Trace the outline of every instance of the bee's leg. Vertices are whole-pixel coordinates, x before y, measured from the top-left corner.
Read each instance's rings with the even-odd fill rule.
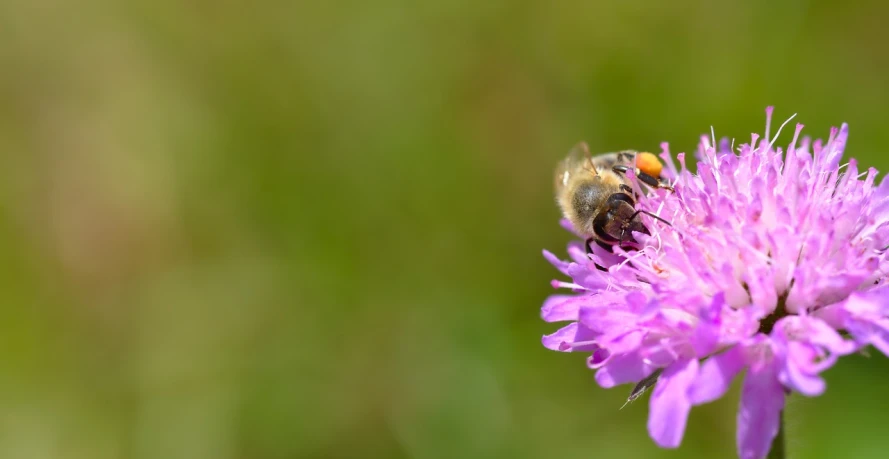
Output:
[[[669,190],[670,192],[674,191],[673,187],[667,183],[649,175],[643,172],[636,173],[638,178],[645,183],[655,188],[659,188]]]
[[[638,179],[647,185],[654,188],[663,188],[668,190],[673,191],[673,188],[669,185],[646,173],[638,170],[635,171],[635,172]],[[622,165],[617,165],[611,169],[616,173],[621,173],[625,174],[629,169],[629,167]]]
[[[673,187],[670,185],[664,182],[659,182],[658,187],[659,188],[665,189],[671,192],[673,192],[675,191]]]
[[[630,167],[625,165],[616,165],[612,167],[613,172],[620,174],[626,174],[627,171],[630,170]],[[637,176],[639,175],[637,169]]]

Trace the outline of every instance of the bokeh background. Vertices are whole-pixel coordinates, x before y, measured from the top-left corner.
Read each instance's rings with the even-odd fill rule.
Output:
[[[866,165],[889,171],[889,33],[886,3],[815,1],[725,3],[700,1],[421,1],[233,2],[2,0],[0,12],[0,458],[257,458],[732,458],[738,389],[722,400],[694,410],[680,450],[659,450],[646,434],[647,397],[619,411],[630,388],[598,389],[581,356],[543,350],[539,336],[556,328],[539,320],[539,307],[558,273],[540,257],[543,247],[559,252],[571,236],[558,226],[550,173],[555,162],[582,138],[597,152],[622,148],[654,149],[667,140],[674,152],[690,151],[712,124],[718,134],[744,139],[764,125],[764,107],[775,104],[777,123],[796,113],[811,135],[826,136],[831,125],[851,123],[850,153]],[[817,400],[793,396],[787,411],[792,458],[885,457],[889,360],[874,352],[845,359],[826,374],[830,390]]]

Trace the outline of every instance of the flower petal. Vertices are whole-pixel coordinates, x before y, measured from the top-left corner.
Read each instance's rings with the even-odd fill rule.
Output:
[[[579,241],[573,241],[568,244],[567,249],[568,254],[574,262],[580,264],[584,264],[589,263],[590,259],[586,252],[584,248],[584,243]]]
[[[544,320],[548,322],[553,322],[573,320],[578,320],[580,308],[589,295],[564,295],[559,294],[552,295],[545,300],[541,310],[541,315]]]
[[[650,364],[641,356],[637,352],[611,356],[603,366],[596,372],[595,379],[600,386],[604,388],[610,388],[620,384],[633,383],[640,381],[649,375],[655,370],[654,366]]]
[[[777,434],[780,426],[780,414],[783,409],[785,395],[784,390],[778,381],[773,370],[769,365],[758,371],[748,371],[743,384],[739,411],[737,419],[738,428],[737,435],[738,453],[741,459],[760,459],[765,457],[770,449],[773,440]]]
[[[570,262],[567,262],[560,259],[555,255],[547,250],[543,250],[543,255],[545,259],[549,262],[561,272],[566,275],[568,275],[568,267],[570,266]]]
[[[858,340],[862,343],[872,345],[882,352],[884,355],[889,356],[889,319],[865,320],[855,318],[851,318],[846,321],[847,330]]]
[[[824,392],[826,387],[824,381],[812,368],[812,363],[819,357],[813,346],[804,343],[794,342],[788,342],[786,348],[786,355],[783,361],[784,363],[779,373],[779,378],[781,382],[790,388],[807,396],[817,396]]]
[[[601,349],[597,341],[598,335],[581,324],[574,322],[549,335],[545,335],[542,340],[544,346],[552,350],[567,352],[595,352]]]
[[[722,353],[712,356],[702,364],[698,377],[689,389],[689,397],[692,403],[697,405],[711,402],[723,396],[730,387],[734,378],[744,367],[746,363],[744,353],[741,345],[736,345]]]
[[[805,318],[806,332],[806,339],[810,342],[821,346],[835,354],[844,355],[849,354],[855,351],[856,347],[854,342],[844,339],[837,331],[822,320],[812,317]]]
[[[698,362],[696,358],[678,360],[670,365],[661,376],[650,399],[650,412],[648,422],[648,430],[650,435],[659,446],[667,448],[675,448],[679,446],[682,440],[687,420],[692,404],[688,397],[688,389],[698,375]]]
[[[871,344],[889,357],[889,320],[886,316],[889,311],[889,288],[882,285],[872,290],[861,293],[852,293],[845,301],[826,308],[829,316],[825,319],[832,323],[842,323],[859,344]]]
[[[562,227],[566,230],[570,232],[579,237],[583,237],[582,235],[575,230],[574,226],[571,222],[571,221],[566,218],[562,218],[559,222]]]
[[[627,331],[619,331],[615,334],[610,334],[600,335],[599,340],[601,347],[606,348],[613,354],[622,354],[634,352],[638,349],[643,339],[643,333],[638,330],[629,330]]]
[[[552,334],[543,336],[542,341],[543,345],[550,350],[561,351],[570,351],[570,343],[574,341],[578,326],[577,322],[574,322],[560,329]]]
[[[609,285],[609,275],[604,272],[597,269],[593,266],[572,263],[567,269],[568,276],[571,276],[575,283],[589,290],[594,291],[604,289]]]
[[[703,356],[707,355],[714,351],[719,342],[721,335],[721,320],[720,313],[726,305],[724,293],[721,292],[714,296],[709,306],[701,309],[700,314],[700,321],[694,331],[690,339],[691,344],[695,351],[696,355]]]

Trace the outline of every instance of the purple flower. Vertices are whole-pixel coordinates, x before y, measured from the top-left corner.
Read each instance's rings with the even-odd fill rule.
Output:
[[[679,447],[691,407],[718,399],[727,391],[734,377],[746,369],[737,419],[737,445],[740,458],[764,458],[777,432],[786,395],[793,390],[807,396],[820,395],[826,388],[820,374],[839,358],[870,344],[889,355],[889,287],[885,286],[889,263],[889,180],[875,186],[876,169],[860,172],[854,158],[840,165],[848,133],[847,125],[832,129],[827,143],[798,137],[803,127],[800,123],[785,153],[768,137],[772,110],[769,106],[765,136],[753,135],[749,144],[741,144],[736,155],[726,139],[714,146],[708,136],[701,138],[696,175],[686,168],[684,153],[676,156],[681,167],[676,167],[664,143],[662,155],[675,192],[660,189],[641,195],[637,206],[670,221],[671,226],[642,215],[650,235],[634,233],[639,250],[609,252],[592,243],[592,254],[587,255],[580,241],[568,246],[571,261],[562,261],[544,250],[544,256],[572,281],[553,284],[572,289],[575,294],[551,296],[543,305],[542,316],[547,322],[568,321],[569,325],[542,339],[550,350],[589,352],[588,366],[596,371],[595,380],[604,388],[627,383],[638,384],[630,399],[654,383],[647,430],[660,447]]]

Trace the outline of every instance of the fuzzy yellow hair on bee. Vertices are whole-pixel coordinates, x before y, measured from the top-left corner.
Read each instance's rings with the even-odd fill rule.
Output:
[[[589,238],[588,243],[594,240],[601,245],[608,246],[635,243],[632,232],[649,233],[637,215],[646,212],[635,210],[637,196],[625,173],[632,169],[639,180],[650,188],[671,188],[660,180],[663,165],[654,154],[629,150],[591,155],[586,143],[581,142],[572,149],[568,156],[557,165],[555,173],[556,199],[566,219],[570,221],[577,232]]]

